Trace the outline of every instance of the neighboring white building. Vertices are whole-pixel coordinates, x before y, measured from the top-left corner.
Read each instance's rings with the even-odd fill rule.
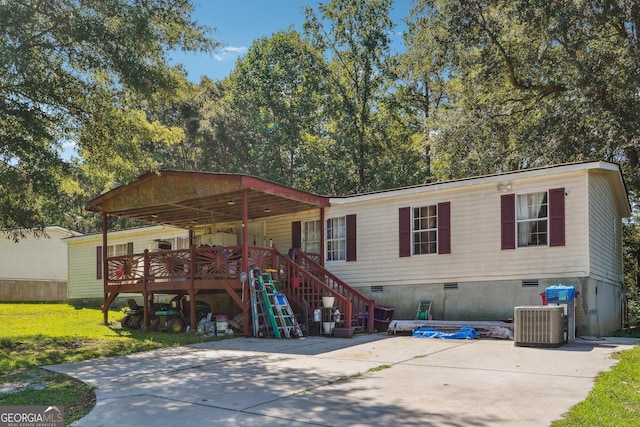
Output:
[[[432,318],[447,320],[496,320],[512,318],[514,306],[542,303],[540,295],[548,285],[574,285],[578,293],[576,319],[579,334],[602,335],[622,326],[623,298],[622,219],[630,216],[631,210],[619,166],[611,163],[594,161],[532,169],[329,199],[329,206],[291,214],[267,217],[249,224],[249,241],[259,245],[272,241],[282,254],[297,246],[308,252],[319,252],[327,270],[378,304],[395,307],[394,319],[413,319],[420,300],[432,300]],[[102,243],[100,235],[69,238],[69,299],[103,298],[102,281],[97,278],[97,249]],[[135,253],[141,253],[155,238],[187,237],[187,230],[151,228],[109,233],[109,245],[122,245],[120,249],[126,253],[126,244]],[[222,229],[242,230],[240,223],[215,224]],[[144,179],[134,185],[145,185]]]
[[[26,237],[16,242],[5,234],[0,241],[0,301],[67,301],[67,248],[64,239],[71,236],[77,236],[81,234],[58,226],[49,226],[44,229],[46,236],[36,238],[32,232],[26,232]]]

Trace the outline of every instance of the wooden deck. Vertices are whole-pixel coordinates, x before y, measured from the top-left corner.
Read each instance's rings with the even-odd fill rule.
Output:
[[[103,308],[105,322],[108,322],[108,307],[121,293],[140,293],[145,301],[152,301],[156,293],[183,293],[189,295],[191,317],[188,322],[193,325],[197,323],[195,301],[198,294],[226,292],[243,313],[245,333],[248,333],[250,306],[248,283],[241,281],[242,265],[248,265],[250,269],[272,270],[277,273],[280,285],[290,301],[302,311],[310,313],[321,306],[321,295],[331,294],[336,297],[336,306],[344,316],[346,328],[354,323],[374,316],[361,316],[374,308],[372,302],[334,276],[317,263],[312,256],[301,255],[294,260],[279,253],[276,249],[253,246],[249,246],[247,264],[244,264],[242,246],[211,247],[207,246],[194,246],[183,250],[161,250],[106,258],[104,288],[105,302]],[[369,331],[373,329],[372,321],[358,325]],[[149,325],[149,313],[145,303],[145,325]]]

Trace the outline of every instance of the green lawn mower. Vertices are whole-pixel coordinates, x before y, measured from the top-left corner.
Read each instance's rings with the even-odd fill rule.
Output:
[[[172,299],[169,305],[162,305],[157,307],[158,309],[152,312],[154,319],[151,323],[151,330],[158,331],[165,331],[169,333],[177,333],[184,332],[189,324],[190,315],[189,311],[190,303],[185,295],[178,295]],[[196,301],[196,322],[211,313],[211,306],[203,301]]]

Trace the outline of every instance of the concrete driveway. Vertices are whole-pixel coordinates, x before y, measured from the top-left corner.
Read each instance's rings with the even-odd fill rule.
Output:
[[[351,339],[318,337],[290,340],[239,338],[76,363],[50,366],[45,368],[70,375],[96,387],[97,405],[77,426],[151,426],[156,425],[237,426],[546,426],[586,397],[598,372],[609,370],[616,362],[612,354],[632,347],[638,340],[612,338],[584,340],[555,349],[515,347],[513,341],[489,340],[464,341],[417,338],[377,334],[356,336]]]

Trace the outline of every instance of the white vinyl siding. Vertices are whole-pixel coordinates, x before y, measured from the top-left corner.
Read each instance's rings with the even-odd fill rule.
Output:
[[[267,219],[266,228],[266,233],[273,241],[274,246],[283,254],[287,254],[288,250],[292,247],[292,222],[298,221],[319,220],[320,216],[320,209],[306,211],[297,213],[290,215],[285,215],[270,217]]]
[[[619,277],[623,270],[621,253],[622,247],[622,225],[615,208],[615,199],[606,176],[592,172],[589,176],[589,200],[588,209],[590,218],[589,239],[591,275],[594,279],[600,280],[610,283],[618,283]]]
[[[66,238],[71,235],[65,230],[59,227],[47,227],[45,231],[49,237],[34,237],[31,233],[27,233],[27,237],[16,242],[4,235],[0,235],[0,280],[16,280],[35,281],[46,280],[67,282],[67,249]]]
[[[550,174],[511,181],[513,190],[523,194],[546,191],[550,188],[564,187],[571,195],[565,199],[566,235],[566,245],[561,247],[544,247],[505,252],[500,250],[500,197],[502,193],[496,190],[496,183],[471,184],[450,190],[427,188],[423,191],[415,190],[411,194],[394,197],[388,192],[382,198],[348,203],[346,198],[327,209],[327,217],[335,217],[350,213],[358,214],[358,263],[331,263],[327,268],[351,286],[392,285],[501,280],[515,280],[572,277],[583,277],[587,275],[588,262],[587,245],[586,173],[582,170],[557,176]],[[399,225],[397,218],[399,208],[410,206],[423,206],[434,205],[443,200],[451,201],[451,254],[445,257],[410,257],[398,258]]]

